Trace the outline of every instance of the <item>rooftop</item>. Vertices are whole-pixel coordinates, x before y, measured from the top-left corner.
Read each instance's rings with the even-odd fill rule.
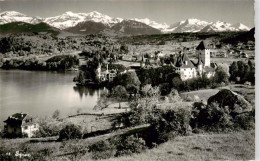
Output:
[[[12,115],[7,118],[8,119],[3,122],[16,121],[23,121],[24,119],[27,115],[28,114],[22,113],[16,113]]]

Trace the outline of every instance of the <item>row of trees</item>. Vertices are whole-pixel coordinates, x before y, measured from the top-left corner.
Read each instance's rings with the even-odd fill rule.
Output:
[[[79,61],[77,57],[75,56],[66,55],[62,55],[60,56],[55,56],[51,58],[46,61],[41,61],[37,58],[36,57],[32,57],[27,59],[15,59],[5,60],[5,61],[0,64],[2,64],[2,68],[7,69],[17,69],[36,70],[66,70],[71,68],[79,64]]]
[[[247,81],[253,83],[251,84],[255,84],[255,67],[254,63],[249,60],[247,63],[246,63],[242,61],[235,61],[231,64],[229,68],[230,74],[230,80],[233,81],[240,83],[245,83]]]

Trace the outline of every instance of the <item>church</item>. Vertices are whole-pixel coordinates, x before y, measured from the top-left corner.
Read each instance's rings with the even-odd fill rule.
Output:
[[[204,41],[201,41],[199,45],[196,47],[196,51],[197,61],[193,61],[189,59],[189,58],[185,52],[181,53],[177,56],[176,62],[174,64],[178,73],[180,74],[182,80],[186,80],[190,79],[195,78],[198,76],[203,76],[201,75],[205,74],[207,78],[213,77],[215,73],[215,69],[212,67],[211,66],[212,64],[210,58],[210,52],[212,48],[212,44],[208,43]]]

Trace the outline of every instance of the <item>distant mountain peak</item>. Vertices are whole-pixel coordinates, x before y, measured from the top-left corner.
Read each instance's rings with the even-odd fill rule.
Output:
[[[16,11],[5,11],[0,13],[1,16],[14,15],[25,15],[21,13]]]
[[[130,19],[132,20],[143,23],[156,29],[158,29],[162,31],[163,31],[168,28],[170,28],[168,27],[170,26],[165,23],[159,23],[155,21],[153,21],[148,18],[141,19],[135,18],[134,19]]]
[[[232,27],[236,28],[243,31],[248,31],[251,29],[245,25],[241,23],[235,23],[237,24],[233,24]]]
[[[93,11],[88,14],[93,15],[99,15],[99,16],[103,15],[103,14],[97,11]]]

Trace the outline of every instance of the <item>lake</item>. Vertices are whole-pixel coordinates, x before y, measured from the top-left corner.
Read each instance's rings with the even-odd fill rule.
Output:
[[[84,87],[80,87],[76,86],[73,80],[77,73],[73,71],[61,72],[32,71],[17,70],[0,70],[0,117],[1,125],[3,120],[7,119],[7,117],[15,113],[21,112],[30,114],[30,115],[43,117],[46,116],[51,116],[55,110],[59,110],[62,116],[66,116],[70,114],[76,114],[78,109],[82,112],[89,112],[93,109],[96,104],[99,97],[100,90]]]

